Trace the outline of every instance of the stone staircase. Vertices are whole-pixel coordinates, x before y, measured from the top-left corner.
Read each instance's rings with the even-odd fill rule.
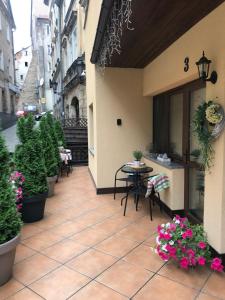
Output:
[[[38,61],[37,52],[33,50],[32,54],[32,58],[26,77],[24,83],[22,92],[21,92],[19,100],[17,106],[17,110],[23,110],[25,104],[32,105],[36,105],[38,108],[39,104],[37,98],[36,89],[37,91],[37,65]]]
[[[85,127],[81,127],[77,124],[71,124],[71,126],[64,126],[64,128],[63,128],[67,146],[67,148],[71,150],[72,154],[72,163],[75,165],[88,165],[88,135],[87,126]]]

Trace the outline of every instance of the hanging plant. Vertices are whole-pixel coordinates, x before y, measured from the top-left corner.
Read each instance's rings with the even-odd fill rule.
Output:
[[[215,139],[219,136],[223,129],[225,125],[224,111],[220,105],[210,100],[199,105],[195,113],[193,121],[193,129],[198,139],[200,147],[203,165],[206,170],[209,170],[213,163],[214,156],[215,152],[212,144]]]

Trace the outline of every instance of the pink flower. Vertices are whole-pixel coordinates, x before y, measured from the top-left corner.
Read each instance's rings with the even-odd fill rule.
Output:
[[[169,256],[163,252],[159,251],[158,253],[161,258],[165,261],[168,261],[169,260]]]
[[[218,258],[214,258],[212,261],[211,265],[211,269],[214,270],[219,271],[217,272],[222,272],[224,267],[222,264],[222,260]]]
[[[198,259],[198,264],[202,266],[204,266],[206,262],[206,259],[204,257],[200,256]]]
[[[189,262],[187,258],[186,257],[182,257],[184,258],[181,258],[180,263],[180,267],[184,269],[188,269]]]
[[[168,233],[165,233],[164,235],[164,239],[168,240],[171,239],[172,236]]]
[[[202,241],[201,240],[198,244],[198,247],[201,249],[205,249],[206,247],[206,243]]]
[[[187,229],[182,235],[183,240],[184,239],[188,238],[192,238],[193,234],[193,233],[191,229]]]
[[[170,224],[170,229],[171,231],[175,231],[176,229],[176,225],[173,223]]]
[[[192,249],[188,249],[187,252],[188,255],[192,257],[196,256],[195,255],[195,251]]]

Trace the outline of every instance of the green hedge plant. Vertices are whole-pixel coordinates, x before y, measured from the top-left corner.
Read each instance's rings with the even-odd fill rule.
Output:
[[[55,120],[54,123],[55,131],[57,138],[58,142],[58,146],[61,146],[66,147],[65,137],[64,134],[62,126],[61,127],[61,122],[59,120]]]
[[[49,134],[50,134],[52,138],[53,144],[54,149],[55,157],[57,161],[58,166],[60,165],[61,161],[59,152],[59,148],[57,136],[55,131],[55,127],[54,122],[55,122],[53,116],[52,117],[51,113],[47,113],[46,116],[47,123],[49,126]]]
[[[47,122],[46,118],[42,118],[40,122],[40,139],[42,147],[44,158],[47,176],[48,177],[52,177],[58,174],[58,169],[57,158],[55,157],[55,153],[54,149],[53,142],[51,135],[49,134],[50,130],[49,126]]]
[[[14,158],[16,170],[22,173],[26,179],[23,186],[23,196],[31,196],[42,193],[47,192],[46,171],[43,152],[41,143],[38,131],[32,127],[35,125],[31,122],[30,115],[29,117],[21,117],[18,122],[18,129],[17,133],[20,140],[21,144],[17,146],[15,151]],[[26,137],[24,133],[27,133]],[[25,120],[21,120],[25,118]]]
[[[16,196],[14,191],[12,185],[9,180],[10,176],[9,159],[9,154],[5,145],[4,139],[0,135],[0,245],[12,239],[19,234],[22,224],[21,219],[16,207]]]

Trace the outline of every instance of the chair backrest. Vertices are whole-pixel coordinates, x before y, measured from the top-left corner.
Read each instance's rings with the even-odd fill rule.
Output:
[[[115,177],[116,179],[118,174],[121,170],[126,164],[123,164],[120,168],[116,170],[115,175]]]

